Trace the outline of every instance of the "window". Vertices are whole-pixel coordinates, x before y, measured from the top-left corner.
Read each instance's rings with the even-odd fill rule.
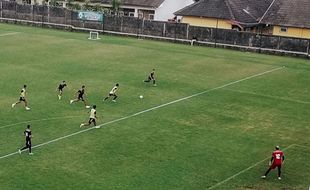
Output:
[[[154,14],[149,14],[149,20],[154,20]]]
[[[139,13],[138,16],[138,18],[142,19],[143,17],[143,13]]]
[[[134,17],[134,12],[129,12],[129,16],[132,17]]]
[[[281,27],[280,30],[280,32],[287,32],[287,27]]]

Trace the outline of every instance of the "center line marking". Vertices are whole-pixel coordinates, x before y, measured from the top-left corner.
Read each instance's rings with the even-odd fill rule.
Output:
[[[260,76],[279,70],[286,68],[284,67],[278,67],[273,69],[260,73],[235,81],[208,90],[198,93],[182,98],[163,104],[155,107],[138,112],[134,114],[130,115],[114,120],[98,125],[99,127],[107,125],[114,123],[137,116],[144,113],[154,110],[185,100],[204,94],[213,91],[224,88],[231,85],[254,78]],[[60,140],[86,132],[97,128],[93,127],[92,127],[74,133],[57,138],[34,146],[33,145],[32,149],[40,147]],[[17,151],[0,157],[0,160],[14,155],[20,153]]]

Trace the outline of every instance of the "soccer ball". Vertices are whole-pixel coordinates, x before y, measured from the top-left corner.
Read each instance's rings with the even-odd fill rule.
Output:
[[[143,95],[140,95],[139,98],[142,99],[143,97]]]

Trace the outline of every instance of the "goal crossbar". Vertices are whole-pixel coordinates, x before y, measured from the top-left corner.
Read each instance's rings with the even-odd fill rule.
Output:
[[[89,38],[88,39],[92,40],[96,40],[100,39],[99,36],[99,32],[94,31],[90,31],[89,34]]]

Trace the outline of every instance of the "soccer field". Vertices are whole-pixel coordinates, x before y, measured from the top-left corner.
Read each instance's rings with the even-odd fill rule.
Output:
[[[0,189],[32,189],[99,189],[139,189],[148,190],[173,189],[196,190],[221,189],[308,189],[310,184],[310,60],[258,54],[145,40],[111,36],[101,36],[100,40],[94,41],[88,40],[88,34],[4,24],[0,24],[0,153]],[[86,85],[86,98],[90,105],[97,105],[98,122],[100,129],[89,127],[79,128],[80,124],[88,121],[89,115],[82,102],[69,104],[70,99],[75,98],[76,92],[82,85]],[[286,156],[282,171],[282,180],[278,180],[276,170],[272,171],[265,180],[259,178],[267,169],[269,160],[275,145],[280,145]],[[32,142],[34,155],[28,155],[26,151],[19,155],[17,151],[25,144],[23,133],[27,124],[31,124],[33,136]],[[20,91],[26,83],[30,110],[26,111],[21,103],[12,109],[10,105],[18,100]],[[116,83],[120,84],[117,101],[101,101]],[[143,82],[154,67],[156,71],[156,87]],[[66,80],[68,85],[65,89],[62,99],[58,100],[56,88],[62,80]]]

